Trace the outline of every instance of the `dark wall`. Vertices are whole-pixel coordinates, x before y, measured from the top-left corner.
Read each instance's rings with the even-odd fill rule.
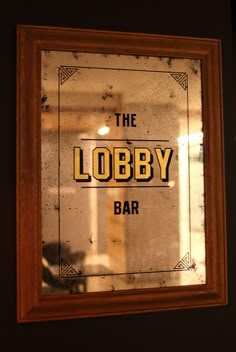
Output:
[[[112,1],[73,1],[61,3],[57,1],[36,1],[29,4],[21,1],[15,3],[11,1],[1,2],[0,8],[1,68],[1,98],[0,103],[1,133],[0,144],[1,188],[0,197],[1,211],[0,219],[1,249],[0,256],[1,270],[0,351],[95,351],[99,348],[109,351],[159,351],[194,350],[197,346],[202,352],[222,344],[224,351],[232,350],[236,345],[236,230],[235,221],[236,179],[234,151],[235,147],[235,132],[236,122],[231,99],[232,93],[231,10],[229,0],[207,1],[202,0],[195,2],[182,0],[128,1],[124,2]],[[128,316],[99,318],[25,324],[16,324],[15,246],[15,124],[16,36],[16,24],[26,24],[73,27],[177,35],[218,38],[222,39],[223,55],[223,71],[225,138],[225,155],[227,206],[228,269],[229,283],[229,306],[153,313]],[[233,90],[235,98],[235,81]],[[236,14],[234,8],[232,14]],[[7,346],[3,347],[6,341]]]

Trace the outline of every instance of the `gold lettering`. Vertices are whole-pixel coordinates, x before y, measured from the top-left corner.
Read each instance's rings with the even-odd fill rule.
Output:
[[[160,168],[160,176],[161,180],[167,180],[168,178],[168,169],[170,161],[172,156],[173,150],[170,148],[165,148],[164,152],[161,148],[154,148],[157,158]]]
[[[120,181],[128,181],[132,176],[132,169],[130,164],[132,163],[131,153],[129,149],[124,147],[119,147],[121,148],[114,148],[114,179]]]

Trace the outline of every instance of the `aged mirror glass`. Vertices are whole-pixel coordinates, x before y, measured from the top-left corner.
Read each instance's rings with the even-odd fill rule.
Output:
[[[72,293],[201,284],[206,282],[205,253],[203,140],[201,89],[201,61],[196,59],[109,54],[43,50],[41,54],[42,69],[41,78],[42,192],[42,241],[43,263],[43,294]]]
[[[132,33],[19,25],[17,31],[17,227],[17,321],[22,322],[140,313],[154,311],[223,305],[227,302],[225,199],[222,85],[221,78],[221,45],[218,39],[179,37]]]

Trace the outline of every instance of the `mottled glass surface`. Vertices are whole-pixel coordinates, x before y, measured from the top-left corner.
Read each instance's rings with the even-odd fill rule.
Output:
[[[204,178],[201,85],[201,60],[140,56],[74,52],[42,51],[41,106],[42,234],[43,294],[56,294],[106,291],[202,284],[206,283],[205,250]]]

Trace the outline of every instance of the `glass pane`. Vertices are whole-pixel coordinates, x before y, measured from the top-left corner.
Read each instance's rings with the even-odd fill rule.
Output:
[[[44,50],[42,54],[41,146],[42,198],[42,232],[43,294],[56,294],[106,291],[202,284],[206,283],[205,252],[204,175],[201,87],[201,60],[111,54],[52,51]]]

